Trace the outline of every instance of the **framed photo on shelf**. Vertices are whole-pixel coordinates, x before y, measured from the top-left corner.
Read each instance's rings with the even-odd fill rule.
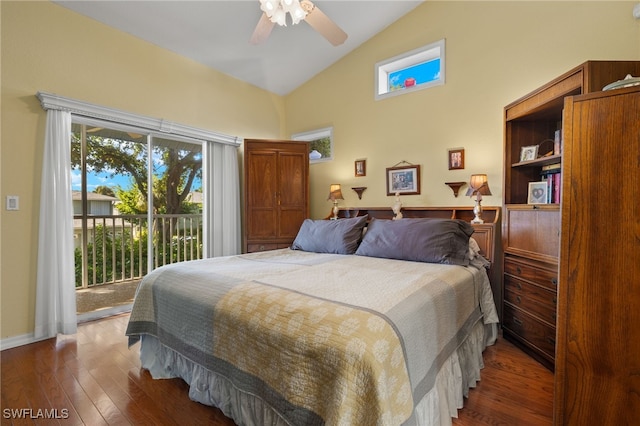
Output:
[[[355,169],[355,176],[357,177],[361,177],[366,176],[366,160],[364,159],[358,159],[360,160],[355,160],[355,165],[354,163]]]
[[[530,182],[528,185],[528,195],[527,204],[549,204],[548,195],[548,184],[545,180],[541,182]]]
[[[448,150],[448,170],[464,169],[464,149],[452,149]]]
[[[538,150],[538,145],[533,145],[531,146],[525,146],[521,148],[520,157],[520,162],[534,160],[537,158]]]
[[[403,195],[413,195],[420,194],[420,165],[408,165],[406,166],[392,167],[386,169],[387,195],[391,196],[397,193]]]

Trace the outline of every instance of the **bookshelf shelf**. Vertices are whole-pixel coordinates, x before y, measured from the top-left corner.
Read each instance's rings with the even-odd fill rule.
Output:
[[[510,167],[535,167],[559,163],[561,162],[562,156],[561,154],[549,155],[551,156],[542,157],[532,160],[525,161],[514,163]]]

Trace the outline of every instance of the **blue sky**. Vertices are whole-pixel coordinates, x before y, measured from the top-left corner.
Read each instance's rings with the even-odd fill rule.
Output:
[[[416,85],[434,81],[440,76],[440,59],[435,59],[406,68],[397,71],[389,74],[389,83],[393,86],[399,85],[404,87],[404,82],[409,78],[414,78]]]
[[[93,192],[97,186],[108,186],[114,189],[118,186],[124,189],[130,188],[132,185],[130,176],[120,175],[114,175],[112,178],[108,172],[98,173],[89,172],[87,180],[87,191]],[[81,174],[80,170],[72,170],[71,176],[72,182],[72,190],[81,190]],[[197,178],[190,189],[195,190],[201,188],[201,181]]]
[[[87,190],[92,193],[97,186],[108,186],[112,188],[119,186],[122,188],[129,188],[131,185],[131,180],[129,176],[116,175],[112,177],[107,173],[95,174],[97,173],[88,173],[87,186]],[[81,190],[81,172],[78,170],[72,170],[72,190]]]

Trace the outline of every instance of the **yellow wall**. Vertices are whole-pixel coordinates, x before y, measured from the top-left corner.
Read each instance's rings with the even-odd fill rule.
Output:
[[[640,59],[640,23],[630,15],[635,2],[428,2],[283,99],[47,2],[1,2],[0,7],[1,29],[1,104],[0,188],[2,207],[0,218],[0,338],[20,336],[33,332],[38,211],[45,115],[34,96],[38,90],[205,129],[248,138],[275,138],[329,126],[334,127],[335,161],[311,166],[312,216],[325,217],[330,207],[326,199],[330,182],[343,184],[344,205],[379,206],[392,205],[385,191],[385,169],[403,160],[422,165],[422,195],[402,197],[405,205],[472,205],[467,197],[454,198],[444,181],[466,181],[471,173],[486,172],[494,195],[485,199],[487,206],[500,204],[502,189],[502,113],[505,105],[587,59]],[[447,85],[375,102],[373,98],[373,67],[376,62],[441,39],[446,38]],[[454,146],[466,148],[466,169],[459,171],[447,171],[446,151]],[[4,211],[5,195],[20,195],[20,212]],[[367,177],[355,178],[353,169],[355,158],[367,158]],[[361,201],[349,187],[368,186]]]
[[[38,90],[139,114],[240,137],[280,138],[284,127],[284,103],[283,98],[229,77],[190,60],[108,27],[49,2],[15,2],[1,1],[2,76],[1,147],[1,265],[1,317],[0,338],[25,335],[33,331],[34,322],[38,219],[43,138],[46,115],[35,96]],[[4,211],[5,195],[19,195],[20,211]]]
[[[487,173],[493,196],[484,197],[484,205],[502,205],[503,109],[506,105],[586,60],[640,60],[640,20],[633,19],[632,10],[636,2],[436,2],[428,1],[333,66],[286,97],[287,135],[329,126],[334,128],[334,161],[311,165],[312,217],[327,217],[332,204],[326,200],[330,183],[342,183],[345,199],[340,206],[392,206],[393,198],[386,195],[385,169],[403,161],[422,165],[422,189],[420,195],[401,197],[405,206],[441,206],[474,205],[465,195],[466,185],[456,199],[445,181],[468,181],[471,173]],[[446,39],[446,85],[378,101],[374,100],[374,63],[440,40]],[[448,171],[447,149],[458,147],[465,148],[465,169]],[[367,177],[354,177],[354,159],[367,158]],[[351,189],[354,185],[368,187],[361,201]]]

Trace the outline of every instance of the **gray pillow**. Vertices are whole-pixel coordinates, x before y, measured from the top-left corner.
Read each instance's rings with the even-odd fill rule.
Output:
[[[362,231],[367,222],[368,216],[366,215],[361,217],[333,220],[314,220],[308,219],[304,220],[290,249],[312,252],[323,253],[354,254],[362,238]]]
[[[404,218],[399,220],[389,220],[371,219],[362,241],[355,254],[366,256],[444,264],[469,265],[469,239],[474,231],[473,226],[463,220],[428,218]]]

